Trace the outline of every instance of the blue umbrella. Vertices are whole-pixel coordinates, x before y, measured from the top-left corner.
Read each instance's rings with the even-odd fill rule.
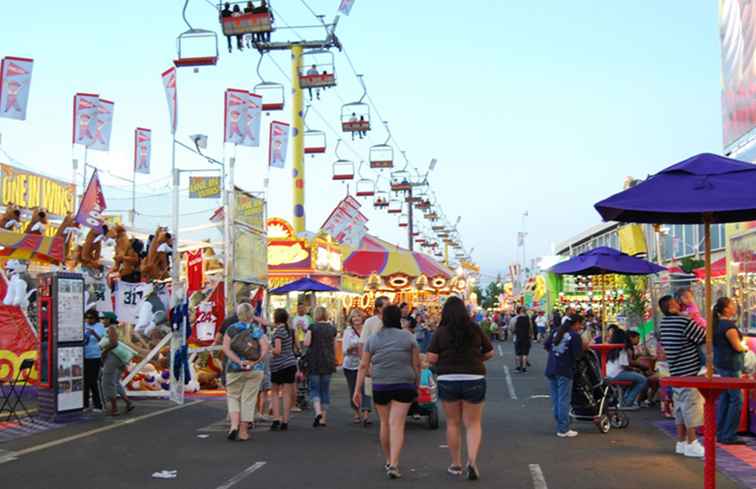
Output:
[[[578,275],[583,276],[608,274],[631,275],[647,275],[657,273],[666,269],[665,267],[631,256],[609,247],[598,247],[571,258],[552,267],[549,271],[559,275]],[[602,316],[602,339],[606,342],[606,322]]]
[[[707,342],[707,377],[712,378],[713,345],[712,302],[711,291],[711,224],[756,220],[756,165],[704,152],[665,169],[634,186],[597,203],[594,207],[605,220],[660,224],[704,224],[706,309],[708,321]]]
[[[305,277],[289,283],[270,291],[270,294],[277,295],[287,294],[291,292],[334,292],[340,290],[307,277]]]
[[[645,275],[657,273],[666,270],[666,268],[639,258],[631,256],[609,247],[599,247],[571,258],[552,267],[549,271],[561,275],[579,275],[584,276],[606,274],[633,275]]]

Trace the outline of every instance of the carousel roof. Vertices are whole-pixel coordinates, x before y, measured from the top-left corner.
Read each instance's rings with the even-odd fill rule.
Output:
[[[343,263],[343,270],[350,274],[365,277],[369,276],[373,273],[383,276],[388,276],[398,273],[402,273],[415,278],[422,273],[428,277],[442,276],[448,278],[453,276],[452,271],[423,253],[413,252],[389,243],[371,235],[367,235],[361,240],[359,248],[350,251]]]

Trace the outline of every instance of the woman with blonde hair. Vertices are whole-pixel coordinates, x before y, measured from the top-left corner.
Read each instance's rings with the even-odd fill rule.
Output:
[[[254,310],[249,303],[243,303],[238,305],[236,310],[239,322],[231,326],[227,329],[223,338],[223,350],[228,360],[226,380],[227,399],[231,428],[228,434],[228,439],[234,441],[238,439],[242,441],[249,439],[248,426],[254,422],[257,398],[264,375],[264,360],[269,350],[269,342],[259,325],[254,323]]]
[[[355,308],[350,313],[347,318],[348,324],[343,333],[342,342],[342,346],[344,357],[342,366],[349,390],[349,399],[350,405],[354,411],[354,416],[353,420],[354,424],[369,424],[369,416],[371,408],[370,397],[365,395],[364,386],[362,393],[362,400],[360,405],[355,404],[353,400],[360,361],[361,351],[361,342],[360,338],[363,330],[364,320],[364,316],[363,312]]]
[[[330,382],[332,374],[336,371],[336,361],[335,354],[337,330],[334,325],[328,322],[328,315],[325,307],[319,306],[314,309],[314,324],[310,326],[305,337],[304,344],[307,349],[307,371],[309,387],[309,394],[316,414],[312,427],[324,427],[327,423],[327,409],[330,403]]]

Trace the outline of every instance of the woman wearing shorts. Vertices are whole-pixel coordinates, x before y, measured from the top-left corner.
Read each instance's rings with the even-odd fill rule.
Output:
[[[271,377],[273,388],[272,397],[274,421],[271,426],[271,431],[287,431],[297,368],[297,362],[294,352],[294,330],[288,326],[289,315],[286,310],[279,308],[274,311],[274,319],[275,327],[273,339],[272,358],[270,363]],[[283,403],[283,412],[281,412],[281,403]]]
[[[476,463],[482,436],[481,421],[486,391],[486,370],[484,362],[493,357],[493,348],[488,338],[470,317],[462,300],[456,297],[451,297],[445,302],[439,327],[432,338],[427,357],[429,362],[436,365],[439,395],[446,415],[447,441],[452,463],[447,470],[450,475],[463,475],[462,456],[462,434],[461,425],[465,427],[468,460],[466,470],[466,477],[470,480],[478,480],[480,472]]]
[[[361,392],[368,369],[372,366],[373,400],[380,419],[380,443],[386,459],[386,476],[393,480],[400,478],[399,459],[404,440],[405,423],[408,411],[417,394],[417,388],[420,377],[420,364],[419,349],[414,335],[401,328],[401,313],[399,307],[391,305],[383,309],[383,328],[367,339],[361,360],[353,400],[355,405],[361,405]]]

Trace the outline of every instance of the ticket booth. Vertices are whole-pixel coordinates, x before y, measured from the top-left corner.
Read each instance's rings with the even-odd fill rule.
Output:
[[[53,272],[41,274],[38,281],[39,381],[38,397],[40,417],[57,421],[78,417],[83,410],[84,372],[84,281],[81,273]]]

